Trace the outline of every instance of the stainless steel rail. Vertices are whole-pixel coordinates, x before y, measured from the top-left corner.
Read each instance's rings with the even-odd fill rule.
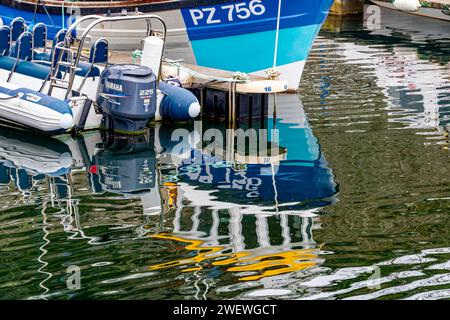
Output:
[[[145,20],[147,27],[147,37],[153,33],[151,21],[156,20],[160,22],[163,33],[163,52],[164,50],[167,32],[167,28],[163,19],[157,15],[149,14],[133,13],[125,16],[105,16],[93,15],[85,16],[75,21],[68,30],[64,42],[64,46],[69,49],[74,38],[73,35],[80,24],[89,20],[93,20],[84,30],[80,37],[75,36],[75,40],[78,40],[76,52],[75,55],[73,68],[76,68],[79,64],[83,48],[86,38],[91,30],[98,25],[103,23],[128,21],[137,20]],[[75,77],[75,72],[69,74],[69,77],[66,95],[67,99],[72,90]],[[160,67],[162,64],[162,56],[160,62]]]

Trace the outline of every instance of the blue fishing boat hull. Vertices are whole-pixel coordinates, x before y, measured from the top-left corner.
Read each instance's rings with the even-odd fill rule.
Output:
[[[173,33],[177,35],[177,40],[188,43],[182,55],[188,61],[203,66],[231,71],[237,71],[264,75],[266,70],[276,67],[281,74],[281,79],[289,81],[289,89],[294,90],[298,88],[304,64],[308,56],[314,41],[334,0],[262,0],[210,0],[208,1],[191,1],[167,2],[120,7],[120,10],[150,12],[163,16],[169,28],[169,44]],[[82,2],[79,9],[72,4],[69,8],[47,6],[34,13],[33,6],[15,5],[7,5],[12,0],[0,0],[0,16],[5,24],[18,16],[22,16],[30,25],[42,21],[48,25],[50,38],[61,28],[66,27],[78,16],[103,13],[107,9],[101,8],[88,9],[83,7]],[[128,37],[135,33],[131,28],[129,33],[125,32]],[[121,30],[122,38],[125,30]]]

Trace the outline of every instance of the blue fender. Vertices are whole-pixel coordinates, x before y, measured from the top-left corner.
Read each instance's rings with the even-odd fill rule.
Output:
[[[159,90],[164,93],[164,97],[161,102],[159,109],[160,109],[160,114],[163,120],[183,121],[195,119],[200,113],[201,108],[199,103],[197,99],[194,94],[186,89],[166,83],[161,81],[159,84]]]

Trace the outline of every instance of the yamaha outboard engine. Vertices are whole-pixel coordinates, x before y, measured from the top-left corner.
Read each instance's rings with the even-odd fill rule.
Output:
[[[106,129],[113,130],[120,133],[142,133],[150,119],[154,117],[156,111],[157,93],[156,89],[157,79],[155,75],[150,68],[143,66],[127,64],[120,64],[107,67],[102,73],[97,98],[97,102],[104,112],[103,125]]]

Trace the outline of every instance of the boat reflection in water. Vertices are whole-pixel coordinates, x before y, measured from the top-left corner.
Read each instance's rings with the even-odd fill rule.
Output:
[[[0,134],[0,184],[9,184],[12,180],[20,191],[26,192],[32,188],[34,183],[48,177],[57,177],[69,173],[72,165],[72,160],[69,147],[65,144],[56,140],[48,138],[44,136],[33,136],[31,141],[29,132],[10,129],[1,129]]]
[[[294,108],[288,106],[290,102],[286,96],[280,96],[277,101],[277,118],[266,123],[265,129],[252,131],[255,127],[245,131],[225,130],[217,131],[217,124],[204,124],[198,131],[202,133],[188,136],[179,132],[180,141],[188,141],[200,147],[194,148],[182,159],[175,161],[171,151],[175,142],[169,140],[161,141],[166,151],[161,160],[161,179],[176,186],[176,191],[166,193],[178,196],[172,200],[175,213],[172,233],[161,233],[151,236],[181,243],[188,253],[185,257],[150,266],[150,270],[178,267],[181,271],[194,273],[193,281],[219,276],[223,271],[233,273],[241,281],[258,281],[266,288],[272,288],[275,280],[279,285],[289,273],[310,268],[322,262],[319,256],[319,249],[313,238],[312,231],[318,225],[316,215],[321,208],[335,201],[336,188],[331,171],[327,166],[317,141],[309,127],[301,107]],[[243,140],[242,134],[250,141],[245,151],[240,148],[239,141]]]
[[[4,129],[0,131],[3,147],[0,151],[2,184],[9,184],[12,176],[19,189],[24,189],[22,180],[28,181],[27,188],[32,188],[34,179],[47,179],[54,201],[65,204],[64,230],[70,231],[72,239],[80,236],[93,245],[106,242],[100,237],[89,233],[93,224],[98,223],[98,219],[80,222],[77,197],[82,196],[73,190],[72,175],[79,170],[88,172],[90,188],[79,189],[83,196],[104,192],[121,195],[128,199],[141,199],[143,217],[133,221],[138,238],[155,239],[173,244],[177,248],[177,255],[164,255],[159,262],[148,264],[147,271],[170,270],[186,275],[186,286],[198,287],[199,281],[209,287],[217,277],[226,273],[234,275],[237,281],[272,288],[289,277],[290,273],[307,269],[322,263],[320,248],[313,239],[313,230],[320,227],[319,214],[321,208],[336,202],[337,186],[322,154],[317,140],[312,133],[297,97],[280,95],[269,111],[277,117],[251,124],[253,128],[230,130],[208,121],[198,122],[189,126],[174,128],[168,125],[159,125],[140,136],[107,136],[93,131],[76,140],[65,136],[58,139],[43,137],[42,145],[37,147],[27,142],[27,135]],[[20,173],[26,177],[17,180],[14,176]],[[195,296],[205,295],[208,289],[201,293],[200,288]]]
[[[390,116],[389,121],[394,124],[401,124],[400,128],[430,130],[437,134],[446,134],[450,129],[450,115],[449,111],[450,103],[450,57],[448,47],[441,44],[450,40],[450,29],[447,22],[430,19],[388,9],[377,9],[373,12],[373,6],[366,6],[364,18],[364,25],[368,28],[362,31],[353,26],[340,35],[339,39],[335,39],[334,34],[323,33],[326,37],[319,40],[321,45],[320,50],[327,50],[323,47],[331,48],[332,53],[338,52],[338,59],[342,60],[341,68],[349,65],[358,66],[367,74],[373,74],[376,86],[382,89]],[[369,25],[374,12],[379,12],[380,25]],[[333,30],[331,18],[325,30]]]

